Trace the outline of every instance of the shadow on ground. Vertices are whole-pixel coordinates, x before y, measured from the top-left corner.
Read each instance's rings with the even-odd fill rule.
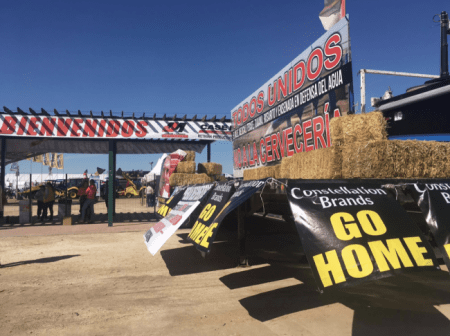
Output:
[[[62,256],[43,258],[33,260],[29,260],[11,263],[1,265],[0,267],[3,268],[13,267],[22,265],[31,264],[47,263],[54,262],[79,256],[81,255],[64,255],[66,256]]]
[[[450,335],[450,321],[435,306],[450,303],[450,282],[449,273],[440,271],[432,272],[416,272],[384,279],[338,290],[330,290],[321,295],[318,291],[311,271],[305,263],[304,268],[293,268],[274,265],[256,269],[251,269],[222,277],[220,280],[231,290],[294,277],[303,283],[298,285],[282,288],[248,297],[239,301],[252,317],[262,322],[267,321],[286,315],[338,303],[345,305],[354,311],[352,336],[407,335]]]

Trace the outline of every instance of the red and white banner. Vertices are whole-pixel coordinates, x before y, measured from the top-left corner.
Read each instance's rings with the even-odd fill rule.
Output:
[[[234,177],[242,177],[244,169],[251,169],[263,166],[280,164],[284,157],[291,157],[294,153],[305,152],[331,146],[329,123],[331,118],[348,114],[352,109],[353,92],[352,81],[352,69],[348,18],[345,17],[324,34],[308,48],[257,90],[234,108],[231,112],[233,125]]]
[[[0,135],[17,136],[35,136],[53,138],[106,138],[129,139],[197,139],[226,140],[231,142],[231,124],[227,122],[187,121],[138,120],[126,119],[93,118],[71,117],[41,116],[29,116],[5,114],[0,114]]]

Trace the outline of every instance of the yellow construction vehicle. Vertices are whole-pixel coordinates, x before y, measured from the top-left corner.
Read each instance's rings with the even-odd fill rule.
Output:
[[[136,185],[130,178],[128,174],[124,173],[122,173],[122,177],[127,180],[127,184],[124,190],[119,191],[118,194],[119,196],[123,196],[127,198],[136,197],[140,197],[144,191],[145,187],[141,186],[141,187],[136,186]]]

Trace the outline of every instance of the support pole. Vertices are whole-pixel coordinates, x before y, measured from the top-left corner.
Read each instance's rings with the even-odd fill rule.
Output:
[[[207,146],[207,162],[211,162],[211,143],[208,143]]]
[[[6,156],[6,138],[2,136],[1,147],[1,166],[0,179],[1,189],[1,193],[5,192],[5,176]],[[2,206],[0,210],[0,218],[3,218],[3,212],[4,204],[2,204]],[[3,196],[1,195],[0,195],[1,198]]]
[[[447,12],[443,11],[441,14],[441,61],[440,74],[441,78],[449,77],[448,56],[448,47],[447,36],[450,32],[449,25],[449,20]]]
[[[246,252],[246,245],[245,241],[246,237],[245,226],[245,203],[238,206],[237,210],[238,214],[238,247],[239,251],[238,263],[238,267],[244,267],[248,266],[248,258]]]
[[[361,113],[365,113],[366,100],[366,96],[365,77],[365,69],[361,69],[360,72],[360,79],[361,87],[360,85],[361,93]]]
[[[108,186],[108,226],[111,227],[113,226],[113,219],[115,211],[115,188],[116,154],[116,140],[109,140],[109,172],[108,177],[109,175]]]
[[[30,187],[29,191],[30,190],[28,195],[29,201],[29,218],[31,224],[32,222],[32,191],[31,193],[32,187],[32,174],[30,174]]]

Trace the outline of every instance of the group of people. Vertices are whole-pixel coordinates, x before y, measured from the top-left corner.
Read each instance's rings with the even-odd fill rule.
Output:
[[[94,204],[96,200],[96,193],[97,191],[94,180],[84,180],[82,186],[79,187],[78,192],[78,196],[80,196],[80,206],[81,222],[85,222],[86,218],[88,217],[90,222],[93,218],[94,212]],[[55,200],[55,191],[51,183],[49,182],[44,185],[40,186],[40,190],[36,194],[37,203],[38,207],[38,211],[37,215],[39,220],[43,222],[47,220],[53,221],[53,207]],[[50,212],[50,217],[48,217],[48,212]]]
[[[53,207],[55,200],[55,192],[52,185],[49,181],[44,187],[44,185],[40,186],[40,190],[36,194],[38,208],[38,212],[37,214],[38,218],[42,223],[46,220],[53,221]],[[50,217],[48,217],[48,212],[50,212]]]

